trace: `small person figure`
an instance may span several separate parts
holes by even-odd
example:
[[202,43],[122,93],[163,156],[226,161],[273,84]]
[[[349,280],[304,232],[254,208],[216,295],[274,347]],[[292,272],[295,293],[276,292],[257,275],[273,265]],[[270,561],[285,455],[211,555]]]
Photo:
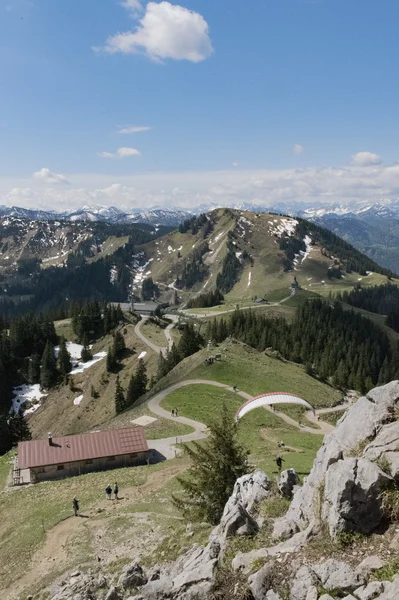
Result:
[[175,409],[172,409],[171,414],[172,417],[176,416],[175,415]]
[[281,472],[282,467],[282,463],[285,462],[283,458],[279,456],[275,459],[276,464],[278,468],[279,472]]
[[233,387],[233,391],[236,392],[237,392],[237,387],[235,384]]
[[73,504],[74,516],[76,517],[78,516],[79,506],[79,502],[75,497],[73,500]]
[[114,487],[114,495],[116,500],[120,499],[118,497],[118,492],[119,490],[117,482],[115,482]]
[[106,494],[106,498],[107,500],[111,500],[112,490],[111,485],[110,487],[109,483],[105,490]]
[[175,416],[178,417],[178,410],[176,407],[175,412]]

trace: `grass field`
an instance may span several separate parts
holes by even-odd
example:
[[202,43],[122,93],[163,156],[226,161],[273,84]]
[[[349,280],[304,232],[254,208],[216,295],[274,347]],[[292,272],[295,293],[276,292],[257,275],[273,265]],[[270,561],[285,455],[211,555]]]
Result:
[[[251,451],[251,460],[255,466],[264,470],[270,475],[277,474],[275,459],[278,454],[282,455],[287,467],[295,468],[302,475],[308,475],[317,451],[321,444],[323,436],[304,433],[286,424],[275,415],[263,409],[257,409],[247,414],[239,423],[239,435],[241,442]],[[204,385],[194,385],[176,391],[167,396],[162,403],[165,409],[170,410],[174,407],[179,409],[179,415],[191,418],[207,423],[211,419],[217,419],[224,401],[232,419],[244,399],[229,391]],[[281,439],[291,450],[277,448],[277,443]]]
[[224,383],[231,386],[236,385],[242,390],[254,396],[266,392],[282,391],[294,393],[307,400],[317,408],[331,406],[342,398],[342,393],[338,390],[327,385],[307,375],[303,367],[290,363],[286,363],[268,356],[240,343],[233,342],[213,350],[213,352],[222,351],[222,361],[217,361],[211,366],[202,364],[189,373],[185,378],[190,379],[207,379]]
[[165,334],[165,330],[157,324],[147,321],[141,325],[140,329],[142,334],[157,346],[164,347],[167,345]]

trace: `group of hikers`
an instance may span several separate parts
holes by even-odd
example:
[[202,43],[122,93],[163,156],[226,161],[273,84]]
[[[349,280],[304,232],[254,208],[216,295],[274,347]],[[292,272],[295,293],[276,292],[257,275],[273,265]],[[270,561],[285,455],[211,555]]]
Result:
[[178,417],[178,410],[179,409],[175,408],[173,410],[172,408],[171,415],[173,417]]
[[[114,495],[115,500],[119,500],[119,495],[118,497],[119,489],[117,482],[115,482],[113,488],[113,490],[110,484],[105,488],[106,497],[107,501],[112,499],[112,493],[113,491]],[[74,516],[78,517],[79,507],[79,502],[76,496],[73,500],[72,504],[73,506]]]

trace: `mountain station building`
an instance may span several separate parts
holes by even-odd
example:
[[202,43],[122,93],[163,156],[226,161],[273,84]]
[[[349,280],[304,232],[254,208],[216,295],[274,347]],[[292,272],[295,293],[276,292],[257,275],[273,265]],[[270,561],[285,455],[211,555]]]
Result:
[[17,455],[14,468],[14,485],[19,485],[63,478],[118,467],[138,466],[149,462],[151,454],[145,437],[144,428],[139,426],[128,428],[94,432],[60,437],[53,437],[50,432],[47,439],[19,442]]

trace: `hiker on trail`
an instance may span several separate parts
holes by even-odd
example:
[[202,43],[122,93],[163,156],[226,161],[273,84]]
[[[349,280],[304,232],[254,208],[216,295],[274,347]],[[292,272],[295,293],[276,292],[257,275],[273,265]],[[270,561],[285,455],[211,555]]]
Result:
[[78,517],[79,505],[78,501],[75,497],[73,500],[73,504],[74,516]]
[[111,485],[110,487],[109,483],[105,490],[106,494],[106,499],[111,500],[112,490]]
[[233,391],[236,392],[237,391],[237,387],[235,384],[233,387]]
[[276,464],[278,468],[279,472],[281,472],[282,467],[282,463],[285,462],[283,458],[279,456],[275,459]]
[[116,500],[120,499],[118,497],[118,492],[119,490],[117,482],[115,482],[114,487],[114,492],[115,498]]
[[175,412],[175,416],[178,417],[178,410],[176,407]]

